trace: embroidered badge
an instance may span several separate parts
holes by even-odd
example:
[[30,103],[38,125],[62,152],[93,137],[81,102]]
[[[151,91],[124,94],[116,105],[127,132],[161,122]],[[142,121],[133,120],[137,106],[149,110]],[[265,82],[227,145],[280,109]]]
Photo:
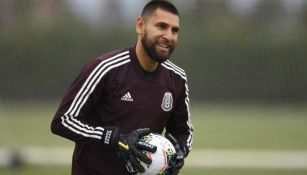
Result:
[[170,92],[166,92],[164,95],[164,97],[163,97],[161,106],[163,110],[167,112],[171,110],[173,105],[173,98],[171,93]]

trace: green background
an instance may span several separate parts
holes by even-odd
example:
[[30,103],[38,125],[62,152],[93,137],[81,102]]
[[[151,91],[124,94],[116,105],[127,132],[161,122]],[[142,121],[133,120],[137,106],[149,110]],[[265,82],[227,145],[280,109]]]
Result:
[[[179,42],[171,60],[187,72],[190,93],[192,121],[195,128],[193,150],[249,150],[278,151],[307,151],[307,145],[307,68],[307,1],[281,0],[256,0],[252,1],[232,0],[173,0],[181,14]],[[128,0],[101,0],[97,7],[103,7],[101,11],[86,6],[95,1],[85,1],[81,9],[87,12],[101,12],[97,18],[86,19],[74,10],[72,4],[82,1],[70,0],[55,1],[49,0],[1,0],[0,5],[0,148],[18,151],[28,146],[38,146],[47,148],[51,146],[67,147],[73,149],[73,143],[63,138],[53,135],[50,130],[50,123],[64,92],[84,65],[105,52],[130,46],[136,42],[134,22],[136,16],[147,1],[141,0],[128,1],[135,4],[123,5]],[[307,169],[215,168],[200,167],[196,168],[185,167],[181,174],[236,175],[303,175],[307,174]],[[70,166],[40,166],[26,163],[19,169],[0,167],[0,175],[70,174]],[[131,10],[128,14],[127,9]]]

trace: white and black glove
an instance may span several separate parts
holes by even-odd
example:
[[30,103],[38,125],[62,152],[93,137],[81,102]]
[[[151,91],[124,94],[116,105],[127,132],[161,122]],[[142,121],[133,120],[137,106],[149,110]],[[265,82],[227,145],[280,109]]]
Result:
[[168,175],[175,175],[179,174],[181,168],[183,167],[184,163],[184,158],[185,158],[187,153],[185,148],[179,144],[177,140],[172,134],[168,133],[166,133],[165,136],[173,145],[176,151],[176,152],[171,158],[171,160],[168,168],[167,169],[165,174]]
[[157,148],[156,146],[147,143],[139,139],[151,133],[151,130],[148,128],[144,128],[135,130],[128,134],[120,134],[119,128],[115,127],[105,127],[105,130],[102,137],[102,141],[103,145],[104,145],[111,148],[115,148],[117,152],[117,154],[123,161],[129,173],[135,174],[136,173],[141,173],[145,171],[144,167],[141,165],[140,161],[144,162],[146,164],[151,164],[152,160],[148,158],[145,152],[143,151],[155,152]]

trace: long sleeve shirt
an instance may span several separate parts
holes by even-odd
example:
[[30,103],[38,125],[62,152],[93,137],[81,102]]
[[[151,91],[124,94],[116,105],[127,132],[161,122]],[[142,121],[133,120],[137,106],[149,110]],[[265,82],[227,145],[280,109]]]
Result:
[[121,133],[128,133],[139,128],[150,128],[153,132],[161,134],[164,130],[174,135],[177,139],[189,152],[192,147],[192,135],[193,129],[190,118],[189,105],[189,91],[185,71],[169,61],[160,64],[155,72],[148,73],[143,70],[138,61],[135,50],[135,46],[124,49],[107,53],[93,60],[82,69],[67,91],[52,121],[51,128],[54,133],[75,142],[75,149],[73,154],[72,171],[72,175],[97,174],[101,175],[106,174],[127,174],[126,169],[122,163],[116,155],[115,151],[105,149],[99,144],[103,133],[106,126],[114,126],[119,127]]

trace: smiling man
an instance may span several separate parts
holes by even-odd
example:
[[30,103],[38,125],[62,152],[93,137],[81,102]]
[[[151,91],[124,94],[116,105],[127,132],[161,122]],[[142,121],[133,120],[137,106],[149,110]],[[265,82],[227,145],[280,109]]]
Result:
[[165,130],[165,135],[173,144],[176,149],[176,154],[171,158],[171,162],[165,174],[178,174],[184,163],[184,159],[192,149],[192,135],[193,129],[190,118],[189,107],[189,93],[186,74],[183,70],[168,60],[176,47],[180,25],[179,15],[175,6],[167,1],[163,0],[154,0],[146,4],[141,15],[136,20],[136,30],[138,37],[137,44],[128,48],[106,53],[87,64],[68,89],[52,121],[51,127],[52,132],[75,142],[72,164],[72,175],[116,175],[141,173],[145,170],[140,162],[150,165],[151,161],[142,150],[155,152],[155,146],[142,143],[139,139],[150,132],[161,133]]
[[[155,11],[150,10],[146,11],[146,7],[142,14],[142,16],[137,18],[136,24],[136,28],[138,35],[137,54],[143,54],[141,58],[147,59],[151,59],[154,63],[156,65],[165,61],[171,56],[171,54],[176,47],[179,29],[179,19],[178,12],[174,10],[173,12],[166,11],[159,8]],[[147,52],[144,54],[143,52]]]

